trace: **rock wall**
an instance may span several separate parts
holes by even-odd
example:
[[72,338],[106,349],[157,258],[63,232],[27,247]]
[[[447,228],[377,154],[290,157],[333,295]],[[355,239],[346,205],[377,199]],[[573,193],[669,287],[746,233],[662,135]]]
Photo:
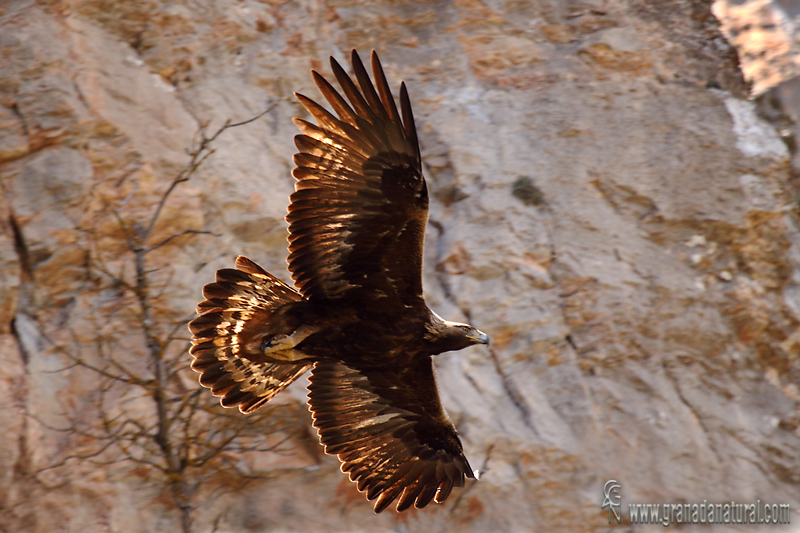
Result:
[[293,116],[304,116],[291,92],[317,97],[308,69],[328,73],[328,54],[344,61],[350,49],[378,49],[392,87],[406,80],[414,107],[432,202],[426,244],[424,284],[429,305],[447,319],[466,319],[492,336],[492,345],[439,356],[435,361],[444,404],[461,434],[469,461],[484,474],[441,506],[378,517],[315,442],[300,382],[276,401],[298,426],[281,456],[229,458],[263,477],[248,483],[237,475],[209,480],[209,496],[193,513],[196,531],[530,531],[595,531],[609,526],[601,505],[605,480],[619,481],[624,503],[762,502],[800,504],[800,391],[800,241],[797,194],[786,146],[747,98],[734,53],[722,37],[708,2],[693,0],[480,1],[404,2],[161,1],[9,0],[0,9],[0,177],[3,228],[0,238],[0,423],[0,527],[8,531],[178,531],[179,517],[146,468],[122,462],[99,466],[68,458],[76,441],[55,430],[67,420],[84,420],[98,382],[69,369],[71,359],[57,348],[68,345],[81,357],[96,357],[101,344],[111,337],[133,364],[142,364],[142,341],[119,326],[132,317],[109,279],[90,274],[89,263],[97,256],[122,279],[130,275],[123,234],[109,213],[146,216],[188,160],[186,152],[200,126],[247,119],[274,105],[262,119],[227,131],[214,142],[215,153],[169,198],[157,229],[160,238],[189,229],[214,233],[176,238],[157,255],[154,276],[170,321],[191,316],[203,284],[243,253],[285,280],[286,199],[292,190]]

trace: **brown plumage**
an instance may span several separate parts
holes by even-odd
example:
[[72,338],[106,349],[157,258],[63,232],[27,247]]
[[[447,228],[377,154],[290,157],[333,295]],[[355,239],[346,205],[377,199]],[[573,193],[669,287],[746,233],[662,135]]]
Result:
[[294,156],[296,185],[289,207],[289,269],[296,289],[291,288],[244,257],[237,258],[236,269],[218,270],[216,282],[206,285],[198,317],[191,321],[193,369],[201,373],[200,381],[228,407],[237,406],[245,413],[257,409],[313,365],[309,389],[309,407],[325,452],[339,456],[343,469],[380,512],[398,498],[397,511],[444,501],[454,487],[462,487],[467,477],[474,478],[454,427],[440,403],[431,356],[488,341],[488,337],[471,326],[444,321],[427,307],[423,298],[421,275],[424,233],[429,205],[415,125],[405,84],[401,84],[399,112],[375,52],[371,56],[374,86],[356,51],[352,53],[355,83],[332,57],[331,66],[344,98],[321,76],[312,70],[313,79],[338,117],[305,96],[296,95],[318,124],[294,119],[302,133],[294,138],[299,152]]

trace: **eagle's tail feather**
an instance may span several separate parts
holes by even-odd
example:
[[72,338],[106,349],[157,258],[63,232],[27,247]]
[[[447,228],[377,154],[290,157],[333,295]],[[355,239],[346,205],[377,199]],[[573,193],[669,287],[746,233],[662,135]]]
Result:
[[201,374],[200,383],[221,398],[221,404],[226,407],[238,406],[243,413],[249,413],[262,406],[275,395],[303,374],[311,365],[307,363],[278,363],[265,360],[261,347],[262,338],[273,311],[285,304],[302,300],[300,294],[245,257],[241,256],[236,259],[236,269],[222,269],[217,272],[216,281],[204,287],[203,294],[206,299],[197,306],[197,312],[202,313],[188,324],[193,337],[193,345],[189,352],[194,358],[191,368]]

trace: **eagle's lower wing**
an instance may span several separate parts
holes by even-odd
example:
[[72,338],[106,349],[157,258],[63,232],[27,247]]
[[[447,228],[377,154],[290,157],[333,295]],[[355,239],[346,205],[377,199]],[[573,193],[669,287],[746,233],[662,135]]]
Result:
[[366,491],[368,500],[377,499],[374,510],[380,512],[399,496],[397,510],[402,511],[414,504],[418,509],[425,506],[433,499],[439,504],[446,499],[454,486],[462,487],[467,477],[474,478],[474,474],[467,461],[455,429],[443,409],[438,395],[431,358],[424,357],[403,368],[386,371],[374,368],[358,370],[341,362],[323,361],[315,363],[310,380],[309,404],[318,433],[327,453],[338,455],[344,472],[348,472],[360,491]]
[[368,305],[377,301],[382,305],[401,307],[422,298],[421,267],[423,241],[428,209],[428,195],[422,172],[417,136],[408,96],[403,84],[400,91],[401,119],[376,54],[372,53],[372,68],[377,86],[376,90],[357,54],[353,50],[352,61],[359,88],[332,57],[332,69],[349,103],[318,73],[312,72],[316,83],[339,118],[305,96],[295,95],[316,120],[316,125],[300,119],[294,119],[302,133],[294,138],[299,152],[294,156],[296,185],[286,219],[289,224],[289,269],[297,288],[309,300],[346,298],[351,297]]

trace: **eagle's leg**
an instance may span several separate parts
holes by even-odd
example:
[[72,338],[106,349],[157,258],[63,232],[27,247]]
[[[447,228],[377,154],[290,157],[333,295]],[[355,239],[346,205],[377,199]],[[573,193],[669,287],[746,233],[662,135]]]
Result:
[[303,325],[292,333],[288,335],[276,335],[264,338],[261,344],[261,349],[264,354],[270,358],[282,361],[296,361],[309,357],[301,351],[293,348],[319,329],[308,325]]

